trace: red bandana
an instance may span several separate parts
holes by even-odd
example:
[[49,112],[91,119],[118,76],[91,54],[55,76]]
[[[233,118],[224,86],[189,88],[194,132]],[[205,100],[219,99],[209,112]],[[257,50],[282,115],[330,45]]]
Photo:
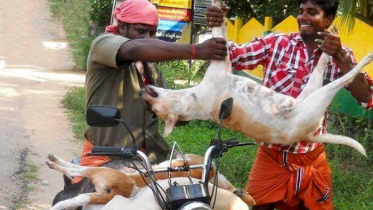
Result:
[[[122,3],[119,7],[114,10],[114,16],[115,20],[119,20],[131,24],[145,24],[154,26],[158,26],[158,22],[159,20],[157,10],[153,4],[146,0],[127,0]],[[106,27],[106,32],[109,33],[118,34],[118,24],[114,24]]]

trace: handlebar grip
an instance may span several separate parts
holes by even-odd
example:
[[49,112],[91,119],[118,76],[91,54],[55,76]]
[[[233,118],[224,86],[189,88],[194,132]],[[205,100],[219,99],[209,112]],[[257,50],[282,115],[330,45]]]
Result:
[[228,146],[234,146],[240,143],[238,139],[234,138],[232,139],[224,140],[223,142]]
[[93,146],[92,151],[93,154],[98,153],[121,153],[125,147],[114,147],[110,146],[112,147],[100,146]]

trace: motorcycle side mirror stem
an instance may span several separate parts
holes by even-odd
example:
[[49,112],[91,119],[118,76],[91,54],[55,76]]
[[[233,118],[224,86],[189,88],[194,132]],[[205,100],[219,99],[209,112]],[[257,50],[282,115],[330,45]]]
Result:
[[136,145],[134,136],[128,125],[121,119],[120,110],[115,107],[107,106],[96,105],[92,105],[87,108],[86,119],[88,125],[94,127],[114,127],[118,126],[119,123],[123,124],[126,128],[132,139],[134,147]]
[[218,139],[221,140],[220,136],[221,132],[222,124],[223,119],[226,119],[231,115],[233,107],[233,98],[227,98],[229,99],[225,99],[221,104],[219,114],[219,126],[218,135]]

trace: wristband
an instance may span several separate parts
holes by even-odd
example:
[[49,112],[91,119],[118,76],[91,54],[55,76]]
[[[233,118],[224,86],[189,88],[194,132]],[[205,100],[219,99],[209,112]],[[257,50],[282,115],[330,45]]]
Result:
[[197,45],[193,44],[193,53],[192,58],[195,59],[196,59],[196,46]]

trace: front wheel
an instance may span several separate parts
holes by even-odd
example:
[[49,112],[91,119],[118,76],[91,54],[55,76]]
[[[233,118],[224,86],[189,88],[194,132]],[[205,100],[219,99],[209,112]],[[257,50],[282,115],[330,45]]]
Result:
[[212,208],[208,205],[206,203],[198,202],[189,202],[184,204],[177,210],[212,210]]

